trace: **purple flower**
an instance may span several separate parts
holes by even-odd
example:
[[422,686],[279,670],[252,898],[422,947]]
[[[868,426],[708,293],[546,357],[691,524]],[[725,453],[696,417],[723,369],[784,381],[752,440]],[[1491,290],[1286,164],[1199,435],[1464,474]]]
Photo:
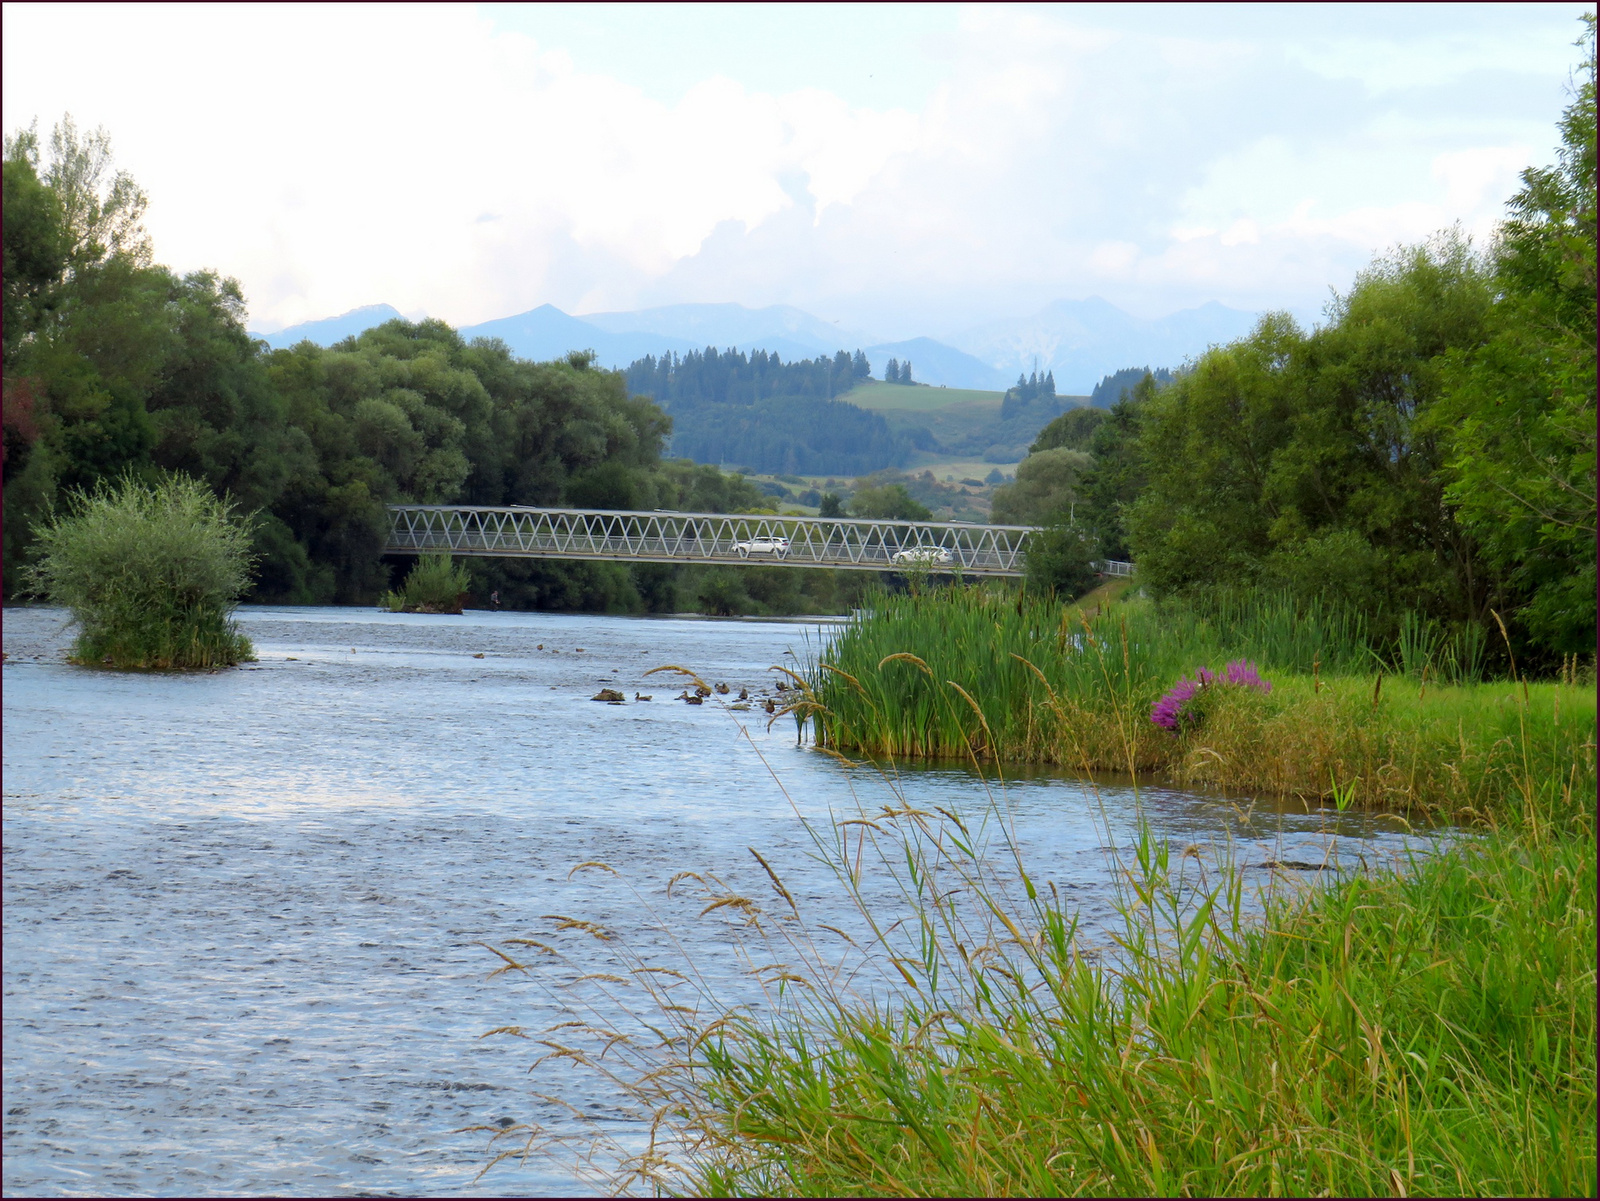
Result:
[[1197,667],[1194,680],[1184,676],[1153,705],[1150,716],[1151,723],[1176,733],[1182,725],[1198,722],[1199,714],[1189,708],[1190,703],[1202,689],[1227,684],[1267,692],[1271,691],[1271,684],[1260,676],[1257,667],[1247,660],[1238,660],[1228,664],[1223,675],[1219,676],[1203,666]]
[[1271,691],[1272,685],[1260,676],[1255,664],[1247,660],[1236,660],[1228,664],[1225,670],[1227,683],[1251,688],[1264,693]]

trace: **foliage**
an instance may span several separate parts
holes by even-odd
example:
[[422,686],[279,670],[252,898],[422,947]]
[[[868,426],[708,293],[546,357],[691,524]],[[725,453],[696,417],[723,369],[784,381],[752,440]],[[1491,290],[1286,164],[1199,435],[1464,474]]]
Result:
[[1303,592],[1332,591],[1343,601],[1388,615],[1416,607],[1445,622],[1483,621],[1497,597],[1473,543],[1444,502],[1441,442],[1426,421],[1439,394],[1443,355],[1481,339],[1492,299],[1488,279],[1465,241],[1450,235],[1377,262],[1334,307],[1332,323],[1306,336],[1285,316],[1266,316],[1251,337],[1210,352],[1145,405],[1139,441],[1147,481],[1129,518],[1132,548],[1147,584],[1160,595],[1192,591],[1224,581],[1279,583]]
[[1493,567],[1513,581],[1521,616],[1536,644],[1563,653],[1592,651],[1595,645],[1596,545],[1596,218],[1594,13],[1587,13],[1581,85],[1561,121],[1562,149],[1556,167],[1526,170],[1494,252],[1494,275],[1500,291],[1481,344],[1458,349],[1446,358],[1444,392],[1433,419],[1449,439],[1447,497]]
[[1139,445],[1140,418],[1159,385],[1157,379],[1147,372],[1132,391],[1112,404],[1106,419],[1096,425],[1090,437],[1091,468],[1085,472],[1077,489],[1083,500],[1081,522],[1096,540],[1102,557],[1126,562],[1132,558],[1127,524],[1128,512],[1146,485],[1145,467]]
[[1129,397],[1146,376],[1150,376],[1158,388],[1172,382],[1173,373],[1165,368],[1156,368],[1153,373],[1148,367],[1125,368],[1104,377],[1091,392],[1089,403],[1096,408],[1111,409],[1119,402]]
[[1064,601],[1074,600],[1094,589],[1098,580],[1092,561],[1095,556],[1093,543],[1081,527],[1067,520],[1046,526],[1030,536],[1025,554],[1026,587],[1031,593],[1056,597]]
[[[244,327],[245,302],[236,282],[203,271],[181,276],[153,263],[141,224],[144,195],[127,175],[113,169],[105,132],[81,136],[67,118],[50,137],[46,155],[31,129],[7,139],[5,169],[5,572],[12,589],[32,556],[35,532],[64,494],[131,473],[150,482],[163,470],[184,471],[259,515],[253,526],[254,599],[287,603],[371,602],[392,583],[380,553],[387,531],[386,505],[405,501],[742,511],[763,507],[764,497],[745,480],[710,467],[660,458],[672,421],[647,399],[629,395],[619,374],[595,370],[585,354],[542,365],[519,361],[495,340],[467,344],[443,322],[392,322],[324,350],[308,342],[277,352],[251,340]],[[471,567],[475,582],[499,587],[508,604],[635,611],[676,594],[650,565],[500,562]]]
[[72,657],[82,663],[106,662],[120,668],[208,668],[234,664],[251,653],[230,615],[249,582],[251,563],[249,530],[228,502],[218,499],[203,483],[181,475],[167,475],[150,486],[131,476],[97,485],[91,492],[69,494],[66,512],[53,514],[38,532],[40,554],[28,582],[51,602],[69,607],[80,629]]
[[851,516],[861,518],[923,521],[931,519],[931,511],[912,497],[904,483],[889,483],[881,485],[862,488],[855,492],[850,503]]
[[1106,419],[1106,411],[1097,408],[1083,406],[1071,409],[1052,421],[1042,429],[1029,449],[1030,454],[1061,447],[1079,451],[1088,451],[1095,431]]
[[1001,407],[1002,421],[1009,420],[1033,405],[1054,406],[1057,402],[1053,372],[1048,371],[1041,377],[1036,371],[1025,377],[1020,374],[1017,383],[1004,394]]
[[704,462],[737,463],[760,472],[855,475],[903,463],[911,444],[892,433],[882,417],[836,399],[870,376],[870,367],[861,351],[786,363],[776,354],[761,350],[749,353],[708,349],[683,355],[648,356],[631,364],[624,373],[629,391],[654,398],[674,419],[673,451]]
[[399,594],[389,594],[385,599],[393,611],[442,614],[463,612],[462,599],[470,590],[471,578],[465,567],[455,564],[448,553],[420,555],[409,573]]
[[991,513],[993,521],[1000,524],[1042,525],[1073,516],[1079,482],[1094,462],[1089,454],[1062,446],[1030,454],[1019,466],[1014,482],[996,490],[992,499]]

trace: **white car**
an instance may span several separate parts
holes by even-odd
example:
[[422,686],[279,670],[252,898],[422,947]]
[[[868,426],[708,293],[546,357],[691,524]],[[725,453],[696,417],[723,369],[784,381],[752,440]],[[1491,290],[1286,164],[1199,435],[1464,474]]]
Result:
[[741,558],[747,558],[753,554],[771,555],[780,558],[787,557],[790,545],[788,538],[769,536],[759,536],[735,544],[734,549]]
[[952,557],[948,550],[932,546],[918,546],[897,551],[892,557],[892,563],[930,567],[947,565],[952,562]]

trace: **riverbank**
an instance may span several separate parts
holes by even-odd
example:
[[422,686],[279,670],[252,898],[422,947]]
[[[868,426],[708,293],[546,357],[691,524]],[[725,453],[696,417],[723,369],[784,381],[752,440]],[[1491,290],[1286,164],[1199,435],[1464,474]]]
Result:
[[[1592,690],[1547,683],[1435,683],[1398,675],[1326,675],[1361,660],[1325,630],[1269,641],[1256,629],[1161,631],[1125,612],[1069,626],[1033,608],[968,597],[951,606],[927,597],[894,600],[846,629],[811,668],[809,709],[829,749],[902,762],[943,758],[996,765],[1022,761],[1165,773],[1174,781],[1331,799],[1330,813],[1359,805],[1473,828],[1396,868],[1320,876],[1324,887],[1285,889],[1252,919],[1237,870],[1212,871],[1146,829],[1123,854],[1122,933],[1104,956],[1079,941],[1076,902],[1030,877],[1025,863],[984,867],[962,822],[903,806],[856,825],[901,889],[898,907],[859,901],[860,853],[849,831],[819,844],[881,938],[874,952],[907,986],[887,1005],[836,989],[824,956],[789,961],[771,1013],[759,1019],[730,1011],[679,1024],[683,1052],[656,1066],[653,1100],[696,1150],[676,1166],[677,1188],[710,1195],[1593,1195],[1596,1186],[1595,707]],[[1174,733],[1151,722],[1151,706],[1184,673],[1244,654],[1280,666],[1309,661],[1312,671],[1264,670],[1273,687],[1217,686]],[[784,934],[789,956],[822,933]]]
[[[1158,774],[1178,786],[1279,794],[1397,813],[1413,819],[1483,825],[1503,820],[1527,801],[1525,782],[1536,779],[1548,805],[1594,792],[1596,696],[1589,686],[1515,681],[1456,683],[1353,669],[1372,657],[1336,628],[1263,621],[1222,630],[1199,624],[1167,623],[1147,605],[1115,605],[1094,616],[1060,606],[1003,602],[969,592],[888,598],[875,612],[848,623],[810,670],[811,712],[822,743],[837,750],[879,758],[1057,764],[1073,770]],[[1221,684],[1203,690],[1175,731],[1152,722],[1152,707],[1178,681],[1244,658],[1258,665],[1271,690]]]

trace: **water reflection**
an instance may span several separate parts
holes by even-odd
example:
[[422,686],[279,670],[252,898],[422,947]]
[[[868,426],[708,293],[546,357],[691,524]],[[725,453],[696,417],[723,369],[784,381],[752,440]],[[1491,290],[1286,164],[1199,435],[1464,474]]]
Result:
[[[1049,771],[1008,771],[1004,786],[953,766],[851,766],[796,745],[793,722],[670,701],[683,685],[647,670],[676,662],[759,697],[773,690],[771,666],[820,637],[815,624],[607,618],[510,613],[431,617],[342,609],[247,609],[242,615],[261,662],[239,670],[200,675],[128,674],[70,668],[60,661],[68,635],[59,611],[8,610],[4,613],[6,1193],[570,1193],[577,1182],[546,1168],[500,1169],[474,1184],[484,1140],[450,1131],[474,1123],[559,1119],[559,1111],[529,1098],[525,1057],[476,1036],[497,1025],[559,1017],[560,1006],[485,979],[490,963],[479,942],[525,933],[540,914],[577,910],[667,954],[638,905],[686,867],[765,887],[747,847],[758,847],[802,903],[826,911],[840,900],[797,816],[825,827],[829,815],[905,800],[981,817],[992,791],[1035,876],[1071,893],[1091,928],[1111,918],[1108,838],[1126,843],[1137,826],[1133,782],[1110,776],[1085,784]],[[1141,787],[1137,803],[1159,837],[1237,859],[1263,884],[1284,875],[1264,863],[1353,864],[1403,852],[1417,841],[1382,819]],[[738,981],[733,941],[709,931],[688,949],[712,977]],[[595,858],[617,867],[620,879],[567,878],[572,865]],[[601,686],[631,698],[619,707],[589,700]]]

